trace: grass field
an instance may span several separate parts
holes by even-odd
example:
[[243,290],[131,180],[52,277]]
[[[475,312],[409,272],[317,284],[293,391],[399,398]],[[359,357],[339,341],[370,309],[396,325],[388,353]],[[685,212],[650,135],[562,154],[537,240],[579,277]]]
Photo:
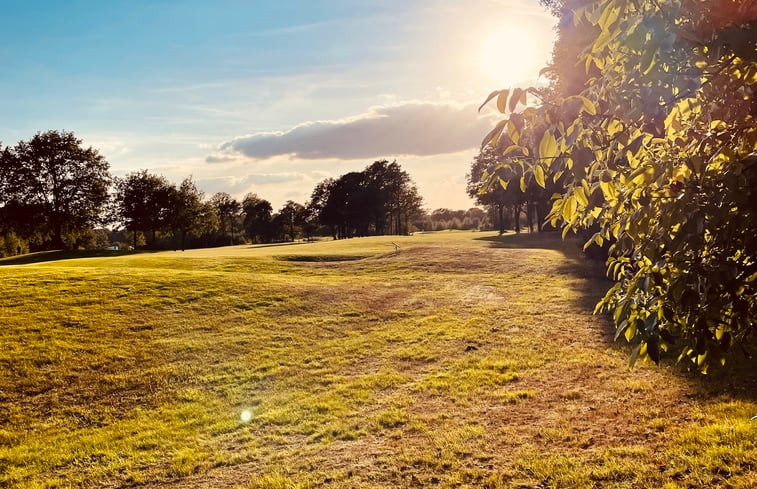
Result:
[[669,363],[659,367],[641,365],[629,373],[626,346],[613,344],[608,320],[590,315],[594,304],[608,286],[599,267],[581,258],[576,246],[551,235],[498,236],[486,233],[444,232],[418,235],[264,247],[243,246],[182,252],[141,253],[71,259],[46,254],[0,262],[0,417],[0,487],[111,487],[350,488],[447,487],[748,488],[757,486],[757,420],[757,378],[754,361],[701,378]]

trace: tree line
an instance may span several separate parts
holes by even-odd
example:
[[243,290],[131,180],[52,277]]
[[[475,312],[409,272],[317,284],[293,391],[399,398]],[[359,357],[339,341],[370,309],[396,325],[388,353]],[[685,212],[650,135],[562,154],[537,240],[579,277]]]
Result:
[[[101,246],[116,241],[134,248],[179,249],[251,242],[260,243],[306,239],[319,235],[328,235],[335,239],[384,234],[408,234],[427,215],[422,208],[423,201],[414,182],[396,161],[378,160],[362,170],[323,180],[315,187],[309,200],[303,204],[289,200],[275,213],[270,202],[254,193],[247,194],[241,202],[223,191],[207,197],[189,176],[178,184],[171,183],[163,176],[144,170],[133,172],[121,178],[110,175],[108,161],[95,149],[87,147],[71,132],[47,131],[11,147],[0,146],[0,254],[7,255],[30,251]],[[121,231],[105,232],[105,226],[115,227]]]

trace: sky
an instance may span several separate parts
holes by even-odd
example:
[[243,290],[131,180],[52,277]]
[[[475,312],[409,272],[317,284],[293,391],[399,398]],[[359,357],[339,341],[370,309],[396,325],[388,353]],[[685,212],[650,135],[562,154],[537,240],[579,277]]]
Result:
[[465,194],[465,175],[482,139],[497,119],[492,109],[476,110],[491,90],[540,83],[538,72],[550,60],[555,21],[535,0],[315,1],[300,2],[156,0],[116,1],[0,0],[0,143],[10,145],[50,129],[71,131],[106,157],[115,176],[146,168],[176,183],[191,175],[199,188],[208,194],[225,191],[240,199],[248,192],[255,192],[278,208],[290,199],[304,204],[318,181],[364,168],[378,159],[397,160],[417,184],[427,208],[468,208],[474,203]]

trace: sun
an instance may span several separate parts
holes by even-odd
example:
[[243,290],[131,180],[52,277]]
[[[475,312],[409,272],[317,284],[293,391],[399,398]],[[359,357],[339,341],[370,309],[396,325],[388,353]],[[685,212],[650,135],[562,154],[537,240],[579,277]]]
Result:
[[516,85],[532,82],[537,78],[540,67],[544,60],[537,59],[534,36],[526,29],[512,24],[500,28],[486,37],[481,46],[479,64],[483,74],[492,82],[494,88],[505,88]]

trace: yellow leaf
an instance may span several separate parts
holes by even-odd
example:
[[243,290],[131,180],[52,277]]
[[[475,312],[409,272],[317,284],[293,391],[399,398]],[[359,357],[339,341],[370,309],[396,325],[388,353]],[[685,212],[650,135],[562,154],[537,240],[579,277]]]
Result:
[[506,111],[506,105],[509,92],[509,89],[505,89],[501,91],[500,92],[497,98],[497,107],[499,111],[500,112],[504,114]]
[[564,200],[562,211],[562,215],[563,219],[567,222],[571,221],[575,213],[577,208],[577,204],[576,200],[574,196],[570,196]]
[[597,113],[596,107],[594,103],[592,101],[585,97],[579,95],[575,96],[578,97],[582,102],[582,107],[588,114],[592,115],[596,115]]
[[576,199],[581,205],[585,207],[588,206],[588,199],[583,188],[581,187],[576,187],[574,190],[574,194],[576,198]]
[[613,120],[608,123],[607,129],[608,137],[612,138],[623,130],[623,123],[617,120]]
[[508,120],[507,119],[506,125],[506,129],[508,134],[512,140],[514,144],[518,144],[519,140],[519,133],[515,125],[512,121]]
[[506,156],[520,148],[518,145],[512,145],[508,147],[503,151],[502,156]]
[[537,183],[538,184],[543,188],[545,188],[545,175],[543,170],[541,166],[537,164],[534,169],[534,177]]
[[[558,148],[557,143],[553,134],[549,131],[545,131],[543,136],[539,145],[539,156],[542,160],[550,160],[558,156]],[[549,164],[549,161],[545,162]]]
[[610,202],[614,201],[616,196],[616,192],[615,185],[611,182],[606,182],[600,181],[599,184],[603,194],[606,200]]

